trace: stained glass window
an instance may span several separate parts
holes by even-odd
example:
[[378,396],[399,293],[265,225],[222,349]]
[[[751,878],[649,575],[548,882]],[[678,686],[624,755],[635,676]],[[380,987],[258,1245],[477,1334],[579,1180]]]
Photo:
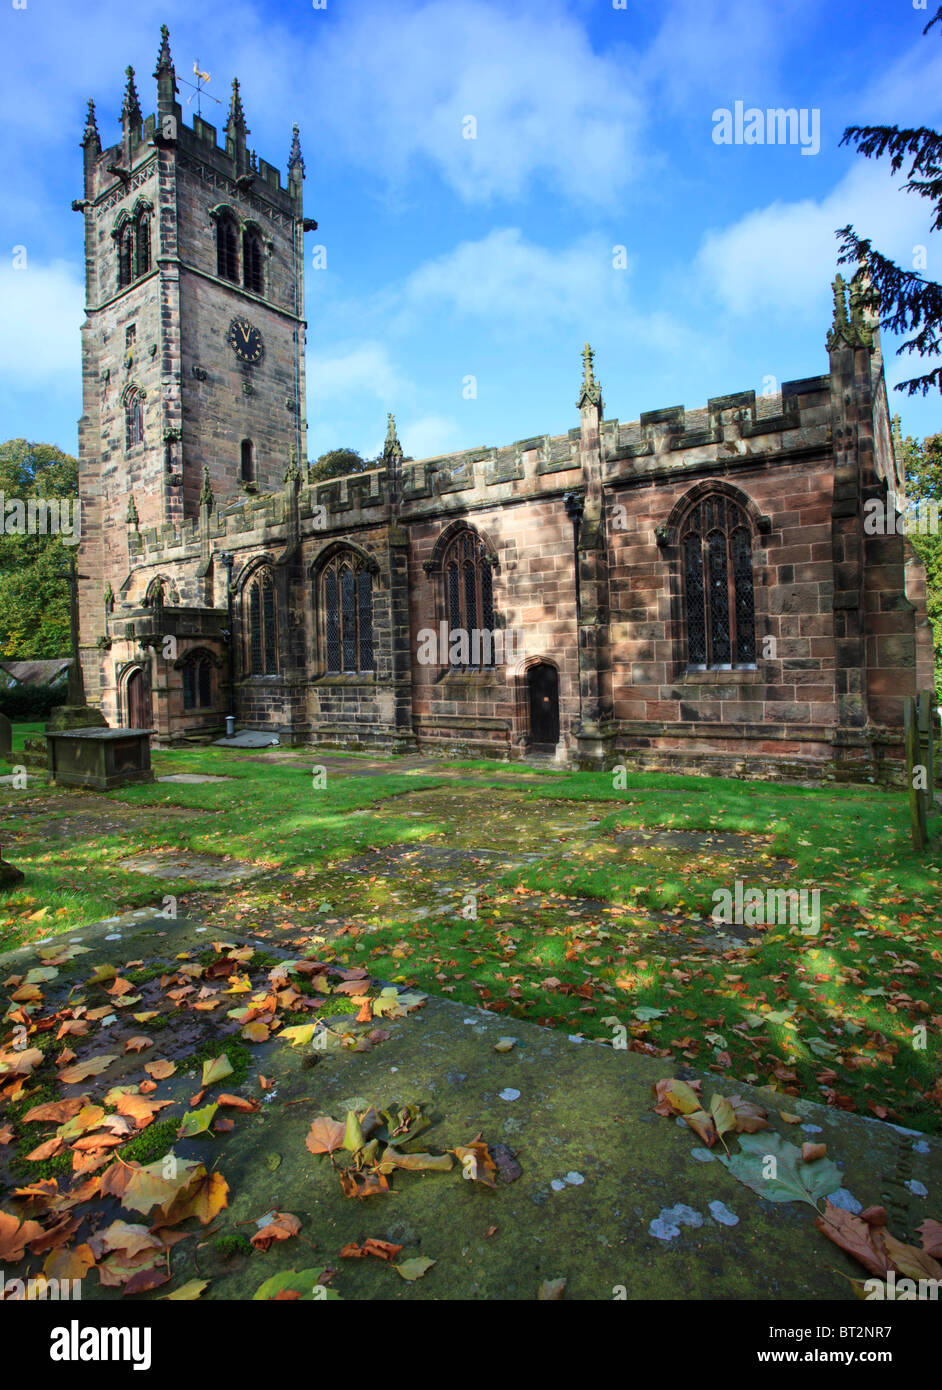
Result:
[[693,506],[681,528],[681,552],[683,571],[687,663],[692,669],[750,667],[756,663],[755,612],[750,529],[743,509],[731,499],[712,493]]
[[249,670],[252,675],[278,675],[277,644],[277,625],[274,581],[271,571],[266,568],[253,578],[248,587],[248,622]]
[[[495,620],[493,594],[493,572],[482,539],[469,528],[459,532],[447,549],[442,566],[445,582],[445,602],[450,632],[462,631],[467,634],[465,646],[469,665],[492,666],[495,660],[494,649]],[[490,635],[486,640],[482,635],[485,631]],[[476,630],[479,635],[476,641],[473,635]]]
[[341,552],[330,560],[321,573],[320,588],[323,617],[323,637],[326,674],[369,672],[374,670],[373,617],[372,610],[372,576],[368,567],[359,556],[349,552]]

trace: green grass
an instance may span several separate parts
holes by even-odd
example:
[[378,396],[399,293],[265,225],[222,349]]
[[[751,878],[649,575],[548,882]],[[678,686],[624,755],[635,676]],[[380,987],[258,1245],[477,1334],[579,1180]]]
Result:
[[[35,822],[0,816],[0,840],[10,827],[22,833],[11,856],[29,875],[22,891],[0,898],[0,934],[7,945],[188,892],[185,880],[145,878],[120,867],[129,852],[183,851],[245,858],[268,872],[245,886],[200,894],[200,908],[220,931],[250,925],[289,950],[305,949],[327,914],[347,931],[314,952],[505,1014],[671,1056],[780,1089],[784,1109],[794,1093],[939,1131],[942,1084],[932,1040],[939,1030],[942,957],[939,924],[940,820],[933,820],[934,846],[922,857],[912,851],[903,794],[872,787],[811,787],[638,773],[616,788],[610,773],[537,773],[492,763],[442,763],[441,775],[399,773],[350,777],[331,772],[323,789],[312,787],[313,749],[289,761],[249,761],[229,750],[200,748],[154,754],[154,770],[224,772],[232,781],[198,785],[156,783],[103,796],[41,791],[49,807]],[[749,929],[723,953],[697,951],[687,923],[711,915],[717,889],[732,889],[736,876],[752,887],[804,888],[821,892],[821,932],[807,937],[787,924]],[[479,885],[477,919],[459,913],[466,881],[421,859],[361,874],[343,867],[353,857],[390,845],[539,850],[539,863],[490,871],[483,860],[468,871]],[[734,832],[763,838],[745,861],[720,850],[684,851],[622,846],[614,837],[627,828]],[[128,819],[124,834],[87,824],[83,833],[52,841],[49,830],[76,808],[89,817],[107,813]]]

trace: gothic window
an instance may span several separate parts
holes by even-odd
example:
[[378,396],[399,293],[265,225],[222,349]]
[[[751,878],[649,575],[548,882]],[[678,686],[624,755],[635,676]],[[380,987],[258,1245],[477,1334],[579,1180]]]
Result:
[[718,493],[702,498],[688,514],[681,528],[681,560],[683,571],[687,665],[694,669],[728,669],[754,666],[756,658],[754,591],[750,528],[745,512],[736,502]]
[[124,226],[118,238],[118,288],[123,289],[132,283],[134,268],[134,245],[133,226],[129,223]]
[[234,219],[228,215],[221,215],[217,222],[217,272],[219,276],[237,284],[239,280],[238,233]]
[[151,247],[151,237],[150,232],[151,226],[150,213],[146,210],[142,210],[138,217],[136,225],[136,277],[144,276],[150,269]]
[[125,395],[125,429],[126,451],[143,441],[144,436],[143,427],[143,402],[140,394],[136,388],[130,388]]
[[450,632],[461,630],[467,633],[467,649],[474,665],[490,666],[494,664],[493,642],[473,641],[472,634],[474,630],[494,632],[493,578],[491,565],[480,537],[468,528],[460,532],[450,544],[444,555],[442,567],[445,587],[444,599]]
[[243,609],[247,634],[248,656],[247,664],[250,675],[277,675],[277,635],[274,581],[271,570],[266,567],[255,574],[243,594]]
[[184,658],[183,671],[183,693],[185,709],[207,708],[213,706],[213,665],[210,657],[204,652],[194,652]]
[[262,243],[261,238],[257,232],[250,230],[244,233],[243,240],[243,282],[246,289],[259,294],[263,294]]
[[321,606],[323,617],[323,643],[325,674],[373,672],[374,668],[373,622],[372,609],[372,574],[362,559],[354,553],[342,551],[330,559],[322,571],[319,579]]
[[255,459],[254,444],[252,440],[246,439],[241,442],[241,481],[246,484],[255,484]]

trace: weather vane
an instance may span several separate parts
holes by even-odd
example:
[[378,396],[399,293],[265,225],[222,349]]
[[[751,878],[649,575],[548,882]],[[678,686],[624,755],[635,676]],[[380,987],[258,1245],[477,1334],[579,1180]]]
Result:
[[[201,118],[201,96],[205,95],[217,104],[221,104],[221,100],[205,90],[204,83],[208,84],[211,80],[210,72],[200,70],[198,58],[193,65],[193,71],[196,77],[196,83],[191,83],[185,79],[177,79],[185,85],[193,87],[197,102],[197,113]],[[193,99],[192,95],[186,99],[188,105]]]

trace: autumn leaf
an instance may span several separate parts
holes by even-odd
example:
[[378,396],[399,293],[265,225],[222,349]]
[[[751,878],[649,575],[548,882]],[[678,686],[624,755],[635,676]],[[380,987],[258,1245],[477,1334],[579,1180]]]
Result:
[[198,1299],[210,1282],[206,1280],[192,1279],[170,1294],[161,1297],[169,1301],[192,1301]]
[[916,1229],[920,1235],[923,1248],[926,1253],[934,1257],[942,1258],[942,1224],[933,1219],[928,1218]]
[[204,1090],[233,1073],[233,1068],[227,1055],[224,1053],[215,1058],[204,1062],[202,1072],[200,1087]]
[[250,1239],[253,1246],[257,1249],[267,1251],[273,1242],[286,1240],[298,1234],[302,1225],[299,1218],[291,1214],[272,1210],[259,1220],[263,1223]]
[[340,1258],[365,1258],[371,1255],[391,1263],[404,1247],[384,1241],[372,1238],[367,1238],[360,1247],[355,1243],[344,1246],[340,1252]]
[[21,1223],[17,1217],[0,1211],[0,1262],[15,1263],[22,1258],[26,1247],[30,1242],[42,1236],[43,1228],[37,1221],[27,1220]]
[[393,1264],[393,1266],[404,1280],[411,1282],[423,1277],[437,1261],[423,1256],[410,1258],[401,1264]]
[[98,1076],[117,1059],[118,1054],[101,1054],[59,1072],[58,1077],[59,1081],[65,1084],[74,1084],[82,1081],[90,1077]]
[[338,1300],[340,1295],[320,1282],[326,1271],[322,1269],[310,1268],[299,1272],[292,1269],[272,1276],[261,1284],[253,1296],[254,1301],[283,1300],[286,1294],[303,1301]]
[[162,1060],[152,1061],[144,1064],[144,1069],[154,1080],[158,1081],[166,1079],[175,1074],[177,1068],[175,1063],[169,1060],[161,1059]]
[[143,1035],[138,1035],[127,1040],[125,1044],[125,1052],[134,1052],[138,1053],[148,1048],[153,1046],[153,1040]]
[[197,1134],[208,1132],[218,1108],[218,1103],[213,1102],[197,1110],[191,1110],[183,1116],[178,1132],[178,1138],[192,1137]]
[[389,1191],[389,1184],[387,1179],[382,1173],[362,1172],[352,1169],[341,1170],[339,1175],[342,1189],[345,1195],[349,1197],[365,1198],[375,1195],[380,1195]]
[[567,1282],[565,1278],[549,1281],[544,1281],[540,1284],[537,1295],[538,1301],[557,1301],[562,1300]]
[[870,1226],[859,1217],[835,1206],[826,1200],[824,1214],[815,1219],[815,1226],[830,1240],[848,1253],[872,1274],[884,1279],[891,1266],[884,1245],[884,1236],[881,1230]]
[[309,1151],[316,1154],[333,1152],[344,1145],[345,1126],[341,1123],[328,1116],[319,1116],[313,1122],[305,1142]]

